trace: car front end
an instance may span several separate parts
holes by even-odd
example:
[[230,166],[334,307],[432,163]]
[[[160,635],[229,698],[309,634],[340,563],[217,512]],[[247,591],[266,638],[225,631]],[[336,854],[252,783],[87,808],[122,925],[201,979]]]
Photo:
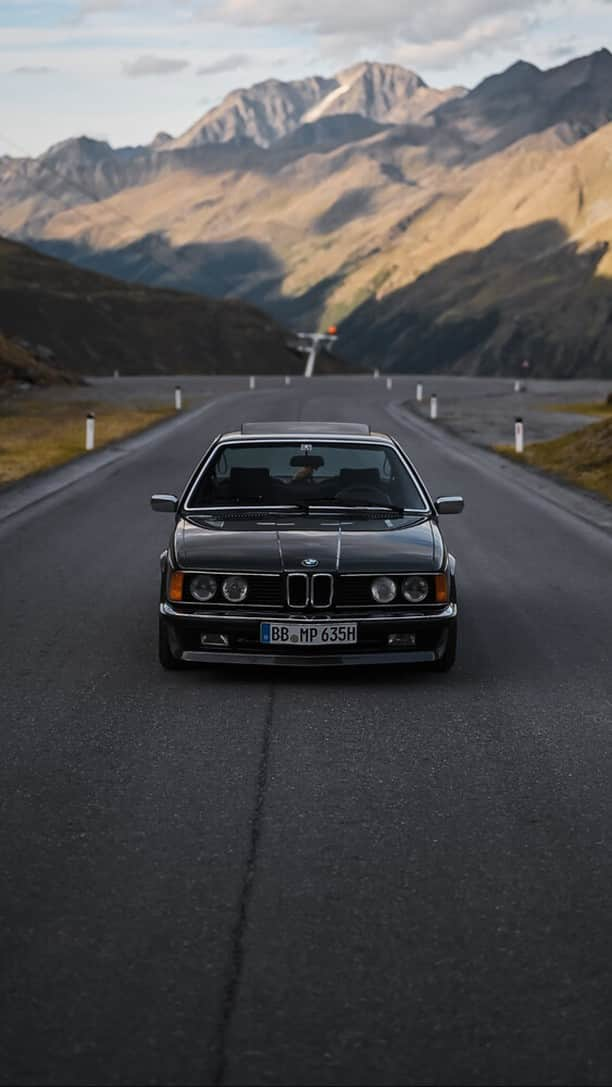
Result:
[[271,572],[203,566],[181,568],[166,555],[160,603],[160,619],[166,628],[170,651],[181,662],[316,665],[358,665],[366,663],[435,663],[443,660],[450,640],[455,638],[457,614],[453,557],[443,552],[444,569],[436,571],[410,568],[355,573],[320,569],[318,558],[301,560],[318,564],[314,569],[297,568]]
[[454,663],[457,632],[457,605],[454,558],[448,551],[438,525],[439,514],[461,511],[463,499],[431,499],[411,463],[392,439],[360,430],[333,436],[311,429],[295,437],[288,432],[278,436],[236,435],[220,437],[190,480],[181,499],[160,495],[153,497],[153,508],[176,512],[175,529],[163,557],[159,618],[161,662],[169,668],[198,663],[235,663],[306,666],[420,663],[445,671]]

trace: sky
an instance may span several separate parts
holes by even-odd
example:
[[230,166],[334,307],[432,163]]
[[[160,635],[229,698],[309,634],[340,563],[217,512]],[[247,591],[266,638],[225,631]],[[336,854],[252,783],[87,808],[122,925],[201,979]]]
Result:
[[0,155],[36,155],[62,139],[85,134],[118,146],[148,143],[160,130],[178,136],[230,91],[272,77],[288,81],[312,74],[331,75],[362,59],[398,63],[417,71],[431,86],[474,85],[487,75],[502,70],[520,58],[546,68],[605,46],[612,49],[612,0],[398,0],[0,0]]

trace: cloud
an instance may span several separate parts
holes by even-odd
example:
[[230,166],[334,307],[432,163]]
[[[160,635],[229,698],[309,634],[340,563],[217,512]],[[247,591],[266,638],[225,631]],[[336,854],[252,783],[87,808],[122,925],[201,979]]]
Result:
[[57,71],[55,68],[43,65],[38,66],[34,65],[22,65],[11,70],[10,74],[19,75],[35,75],[50,74]]
[[399,41],[422,45],[438,41],[448,41],[462,36],[481,21],[496,16],[506,17],[513,12],[534,13],[550,4],[554,0],[441,0],[437,3],[424,4],[415,0],[362,0],[352,5],[343,0],[264,0],[214,0],[213,7],[207,6],[201,10],[201,18],[216,18],[233,24],[263,27],[285,27],[310,31],[321,37],[358,40],[365,46],[375,47],[378,43]]
[[124,0],[80,0],[79,7],[79,15],[84,16],[104,12],[121,11],[132,5]]
[[577,55],[577,50],[575,42],[567,42],[569,43],[559,44],[550,48],[548,52],[548,56],[552,61],[566,60]]
[[197,70],[197,75],[211,75],[235,71],[252,65],[252,59],[248,54],[240,53],[233,53],[201,66]]
[[137,78],[175,74],[190,67],[190,62],[186,60],[177,58],[167,58],[150,55],[141,55],[136,60],[123,62],[123,74],[130,78]]
[[420,67],[438,70],[452,69],[458,62],[463,62],[479,55],[485,55],[501,43],[507,49],[520,52],[520,41],[533,25],[533,17],[527,13],[512,12],[483,19],[467,27],[462,34],[444,36],[428,41],[406,42],[398,46],[394,51],[394,59],[410,67]]
[[142,13],[143,8],[149,16],[154,10],[167,17],[182,9],[188,12],[194,8],[190,0],[78,0],[73,18],[67,21],[77,25],[88,21],[96,23],[95,16],[101,16],[112,15],[116,13],[120,16],[132,13]]

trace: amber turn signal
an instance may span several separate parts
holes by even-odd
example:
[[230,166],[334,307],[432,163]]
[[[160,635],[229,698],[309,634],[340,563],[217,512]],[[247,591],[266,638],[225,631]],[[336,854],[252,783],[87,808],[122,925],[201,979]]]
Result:
[[435,597],[436,603],[447,603],[449,599],[449,580],[446,574],[437,574],[434,579],[435,583]]
[[184,573],[180,571],[174,571],[171,575],[170,579],[168,596],[171,601],[180,602],[183,598]]

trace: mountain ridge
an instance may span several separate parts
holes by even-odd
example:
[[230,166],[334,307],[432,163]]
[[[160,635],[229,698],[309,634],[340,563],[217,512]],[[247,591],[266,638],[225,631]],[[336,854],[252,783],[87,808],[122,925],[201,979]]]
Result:
[[[512,369],[515,351],[529,351],[528,342],[511,334],[504,292],[509,290],[519,322],[527,312],[531,339],[551,373],[572,373],[572,357],[600,372],[611,365],[601,347],[608,278],[612,276],[612,190],[610,142],[612,111],[612,54],[602,50],[549,70],[519,61],[466,93],[438,104],[420,120],[398,123],[402,109],[412,110],[425,82],[409,70],[366,63],[347,70],[341,96],[322,83],[307,92],[318,101],[299,124],[297,106],[286,132],[265,148],[243,133],[227,140],[177,148],[162,142],[113,157],[106,146],[78,145],[69,161],[68,178],[49,180],[50,165],[42,160],[2,160],[0,167],[0,230],[30,239],[44,250],[105,273],[222,297],[236,297],[267,310],[280,322],[308,330],[321,324],[342,322],[352,357],[371,361],[366,321],[380,329],[389,367],[408,366],[401,323],[440,349],[440,358],[455,369],[476,372],[479,365]],[[578,325],[581,317],[571,302],[572,283],[594,304],[593,330],[584,334],[593,351],[584,353],[569,332],[565,354],[555,338],[555,289]],[[542,263],[530,252],[533,238],[543,240],[563,264],[563,276],[547,271],[553,292],[539,290]],[[464,352],[456,359],[444,337],[433,336],[432,327],[449,322],[463,343],[462,321],[470,331]],[[542,310],[534,320],[528,292],[513,289],[521,258],[521,238],[531,255],[525,262],[524,278]],[[367,97],[372,86],[385,123],[365,115],[376,111]],[[459,290],[444,281],[458,272],[466,279]],[[285,113],[272,112],[281,128],[287,124]],[[538,233],[537,223],[558,224]],[[425,281],[432,298],[416,286]],[[40,194],[40,170],[46,190]]]
[[418,74],[399,65],[390,65],[365,61],[343,70],[331,77],[318,76],[294,81],[269,80],[230,92],[221,103],[205,113],[181,136],[164,145],[165,150],[191,148],[210,143],[225,142],[238,136],[246,136],[262,147],[269,147],[305,123],[341,113],[358,114],[378,123],[398,123],[421,120],[450,95],[460,95],[464,88],[452,88],[446,91],[432,90]]

